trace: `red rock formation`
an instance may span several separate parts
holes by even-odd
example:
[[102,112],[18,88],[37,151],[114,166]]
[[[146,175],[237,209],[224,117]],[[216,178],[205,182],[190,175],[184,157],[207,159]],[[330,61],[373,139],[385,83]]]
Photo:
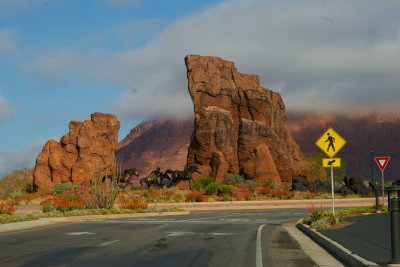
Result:
[[187,150],[189,145],[190,137],[193,131],[193,118],[186,120],[163,120],[161,119],[149,122],[144,122],[132,129],[128,136],[119,143],[116,153],[117,163],[120,169],[137,168],[140,174],[136,180],[149,175],[151,171],[158,167],[163,170],[168,169],[179,170],[183,170],[186,164]]
[[57,184],[69,182],[78,185],[83,183],[95,175],[110,173],[114,171],[114,152],[117,146],[120,123],[114,115],[99,113],[95,113],[91,115],[91,119],[84,122],[76,121],[71,121],[69,125],[69,133],[63,136],[59,142],[51,139],[44,145],[42,151],[37,157],[33,177],[33,184],[35,189],[50,188]]
[[264,88],[260,85],[258,76],[238,73],[233,62],[223,60],[217,57],[207,57],[195,55],[185,57],[187,70],[188,88],[194,104],[195,120],[195,128],[188,152],[188,164],[197,164],[203,172],[202,176],[212,176],[217,181],[223,181],[227,173],[240,173],[251,179],[261,182],[269,180],[278,182],[291,180],[292,175],[298,174],[303,170],[300,150],[288,132],[285,125],[286,115],[285,106],[280,94]]

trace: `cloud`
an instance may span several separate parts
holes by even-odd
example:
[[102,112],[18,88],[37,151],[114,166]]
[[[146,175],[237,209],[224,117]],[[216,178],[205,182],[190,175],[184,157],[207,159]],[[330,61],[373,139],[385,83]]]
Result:
[[0,124],[1,124],[15,116],[17,109],[17,107],[12,104],[6,99],[0,96]]
[[119,114],[126,116],[156,115],[164,112],[174,114],[191,113],[193,109],[187,90],[186,72],[183,59],[186,54],[197,54],[215,56],[234,61],[240,72],[259,75],[263,85],[281,93],[288,109],[292,111],[347,111],[363,109],[390,111],[399,109],[400,91],[398,86],[400,82],[400,18],[396,12],[400,7],[400,1],[390,0],[383,2],[359,0],[317,1],[312,0],[298,1],[286,0],[264,1],[242,1],[227,1],[182,18],[167,27],[158,36],[139,48],[114,52],[96,49],[84,52],[63,50],[42,55],[30,63],[31,69],[48,78],[62,79],[78,76],[96,80],[112,80],[125,87],[126,91],[109,105]]
[[35,164],[35,160],[37,156],[40,152],[44,142],[43,140],[37,140],[26,147],[22,149],[10,150],[12,149],[4,149],[0,148],[0,178],[5,176],[11,173],[15,170],[18,170],[24,168],[33,168]]
[[0,58],[4,58],[15,57],[18,55],[18,49],[17,32],[15,29],[7,28],[5,29],[0,30]]

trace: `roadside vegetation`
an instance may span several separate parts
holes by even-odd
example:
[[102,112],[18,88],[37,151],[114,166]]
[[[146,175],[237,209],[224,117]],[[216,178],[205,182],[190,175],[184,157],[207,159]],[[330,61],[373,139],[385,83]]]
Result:
[[[311,214],[303,219],[303,223],[310,226],[310,228],[317,229],[325,229],[337,227],[341,227],[342,225],[346,225],[346,217],[367,214],[376,213],[375,207],[371,206],[365,207],[357,207],[353,208],[339,209],[335,210],[335,216],[332,215],[332,209],[323,210],[322,205],[318,211],[314,206],[307,207],[307,209]],[[387,207],[383,207],[383,210],[387,210]]]
[[[209,177],[203,177],[199,179],[192,185],[193,191],[176,187],[162,189],[153,187],[144,189],[140,186],[134,186],[124,189],[118,186],[114,178],[101,182],[102,175],[93,176],[88,183],[80,186],[73,185],[69,183],[55,185],[52,190],[41,190],[31,193],[31,182],[32,170],[24,169],[14,172],[0,180],[0,223],[29,220],[45,217],[111,214],[133,213],[155,211],[159,211],[149,208],[149,204],[154,203],[206,202],[225,201],[279,200],[294,199],[330,199],[330,193],[323,193],[316,191],[291,191],[291,184],[285,183],[280,184],[270,181],[261,184],[237,174],[228,174],[222,184]],[[309,175],[318,175],[319,180],[323,179],[323,174],[315,163],[321,155],[316,154],[309,156]],[[18,214],[18,208],[22,206],[26,207],[30,205],[40,206],[41,211],[30,214]],[[313,217],[329,221],[328,216],[317,214]],[[345,197],[360,197],[357,195],[349,195]],[[183,186],[188,182],[181,182]],[[340,198],[342,196],[338,195],[334,197]]]

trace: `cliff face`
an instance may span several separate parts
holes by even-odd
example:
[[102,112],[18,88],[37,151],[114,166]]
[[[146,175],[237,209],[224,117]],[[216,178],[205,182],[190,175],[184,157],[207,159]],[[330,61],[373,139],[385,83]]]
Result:
[[215,57],[207,57],[195,55],[185,57],[187,70],[188,88],[194,105],[195,121],[195,126],[188,152],[187,164],[197,164],[203,172],[202,176],[210,176],[221,183],[228,173],[240,173],[258,182],[263,182],[270,180],[277,182],[290,181],[292,176],[301,173],[303,168],[300,149],[288,132],[285,124],[286,118],[286,109],[280,94],[264,88],[260,84],[258,76],[239,73],[232,62]]
[[129,135],[118,144],[118,148],[116,152],[117,163],[122,170],[135,167],[139,172],[141,177],[148,176],[152,170],[159,166],[163,170],[168,169],[179,170],[183,170],[186,164],[187,150],[189,145],[190,137],[193,131],[193,118],[185,120],[157,120],[149,122],[144,122],[132,129]]
[[114,115],[99,113],[95,113],[91,115],[91,119],[84,122],[78,121],[71,121],[69,125],[69,133],[63,136],[59,142],[52,139],[46,142],[36,160],[36,164],[33,175],[33,185],[36,190],[50,188],[57,184],[70,182],[74,184],[79,185],[87,181],[94,175],[102,175],[114,172],[114,152],[117,146],[120,123]]

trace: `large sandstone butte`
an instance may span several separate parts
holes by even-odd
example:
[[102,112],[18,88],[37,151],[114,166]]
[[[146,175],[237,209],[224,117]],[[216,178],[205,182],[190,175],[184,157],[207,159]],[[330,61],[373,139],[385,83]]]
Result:
[[279,93],[274,92],[261,86],[259,76],[239,73],[232,62],[223,60],[217,57],[211,57],[195,55],[189,55],[185,59],[187,69],[188,87],[194,105],[195,121],[194,130],[188,151],[187,164],[196,164],[202,171],[202,176],[214,177],[215,181],[222,182],[228,173],[241,173],[248,179],[252,179],[260,183],[270,180],[278,183],[291,181],[291,176],[302,173],[303,167],[301,151],[289,133],[286,127],[286,112],[285,105]]
[[114,154],[118,140],[118,131],[120,127],[120,123],[115,115],[100,113],[95,113],[91,115],[91,119],[84,122],[78,121],[71,121],[69,124],[69,133],[63,136],[59,142],[52,139],[46,142],[36,160],[36,164],[33,175],[33,185],[35,190],[52,188],[54,185],[69,182],[76,185],[82,184],[95,175],[102,175],[114,172],[115,157]]

